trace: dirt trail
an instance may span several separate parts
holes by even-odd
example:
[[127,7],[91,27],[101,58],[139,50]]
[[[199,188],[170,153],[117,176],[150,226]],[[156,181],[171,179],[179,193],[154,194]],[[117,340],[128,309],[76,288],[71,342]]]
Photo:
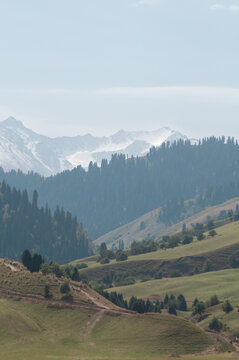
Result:
[[231,339],[227,336],[225,334],[210,332],[212,331],[207,331],[208,334],[213,337],[213,338],[216,343],[225,344],[229,344],[233,345],[235,349],[237,354],[239,353],[239,344],[236,342],[231,343]]
[[89,335],[90,335],[96,325],[101,319],[105,311],[106,310],[101,310],[95,314],[91,320],[87,324],[86,334]]
[[20,271],[19,268],[18,268],[11,264],[5,263],[3,264],[8,267],[13,271],[15,272]]
[[73,290],[82,292],[82,293],[96,305],[100,308],[107,310],[111,310],[112,309],[108,306],[104,304],[100,301],[99,300],[98,298],[97,300],[97,296],[93,296],[91,295],[80,286],[74,285],[71,286],[71,287]]

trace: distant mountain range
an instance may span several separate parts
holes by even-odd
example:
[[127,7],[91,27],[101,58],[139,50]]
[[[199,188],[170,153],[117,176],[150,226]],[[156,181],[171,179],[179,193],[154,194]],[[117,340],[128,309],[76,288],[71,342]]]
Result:
[[40,135],[25,127],[22,122],[10,117],[4,121],[0,122],[0,166],[6,171],[19,169],[26,173],[29,171],[33,171],[45,176],[50,176],[65,170],[70,170],[79,165],[86,169],[91,161],[100,163],[102,159],[110,159],[113,153],[121,153],[130,156],[144,156],[152,146],[159,146],[164,142],[173,142],[180,139],[187,140],[187,136],[166,127],[153,131],[135,131],[129,132],[122,130],[109,137],[96,137],[89,134],[82,136],[50,138],[46,136]]

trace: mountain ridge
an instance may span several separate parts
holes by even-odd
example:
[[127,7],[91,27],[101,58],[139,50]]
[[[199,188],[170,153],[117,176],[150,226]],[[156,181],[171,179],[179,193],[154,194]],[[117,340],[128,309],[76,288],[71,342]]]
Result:
[[90,134],[82,135],[78,135],[71,137],[67,136],[51,138],[47,136],[39,134],[25,127],[23,123],[13,117],[10,117],[0,123],[0,165],[5,171],[14,170],[20,170],[25,173],[32,171],[44,176],[50,176],[66,170],[70,170],[80,165],[84,168],[88,168],[90,161],[100,164],[103,159],[110,159],[113,154],[123,154],[127,156],[144,156],[152,146],[159,146],[166,142],[172,143],[180,139],[189,140],[187,136],[182,134],[167,127],[164,127],[154,131],[126,131],[122,129],[110,136],[97,137]]

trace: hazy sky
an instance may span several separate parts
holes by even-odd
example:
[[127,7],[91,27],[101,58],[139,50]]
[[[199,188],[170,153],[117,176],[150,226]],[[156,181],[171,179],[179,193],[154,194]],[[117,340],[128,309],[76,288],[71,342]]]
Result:
[[83,134],[89,132],[100,135],[112,133],[122,128],[129,130],[150,130],[168,126],[194,137],[209,135],[233,135],[239,138],[239,0],[20,0],[0,1],[0,120],[12,115],[34,130],[51,136]]

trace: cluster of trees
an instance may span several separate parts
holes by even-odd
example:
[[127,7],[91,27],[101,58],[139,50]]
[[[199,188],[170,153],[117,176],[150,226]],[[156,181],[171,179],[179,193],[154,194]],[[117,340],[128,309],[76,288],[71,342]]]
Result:
[[217,233],[215,229],[215,224],[213,220],[210,220],[205,224],[200,223],[192,224],[192,229],[187,229],[185,225],[183,227],[182,231],[173,235],[170,236],[166,235],[162,236],[162,239],[160,244],[160,248],[163,249],[173,248],[179,246],[180,244],[183,245],[190,244],[193,240],[195,236],[198,241],[204,240],[206,231],[210,237],[214,237]]
[[31,194],[37,188],[42,206],[48,202],[51,209],[55,209],[58,204],[62,206],[80,219],[88,229],[90,237],[96,238],[111,230],[131,221],[153,209],[163,207],[164,216],[160,221],[170,224],[181,220],[185,217],[185,200],[196,198],[196,204],[197,210],[210,205],[215,205],[239,195],[239,145],[231,138],[212,138],[201,140],[198,145],[194,145],[187,141],[179,141],[172,144],[164,144],[159,148],[153,147],[146,157],[131,158],[127,159],[124,155],[113,155],[111,161],[103,160],[100,167],[90,162],[87,172],[81,166],[46,179],[33,173],[26,175],[20,172],[13,171],[6,173],[0,169],[0,181],[4,179],[10,184],[22,190],[27,188]]
[[[218,295],[213,295],[207,302],[200,301],[196,298],[193,303],[193,310],[192,314],[195,315],[202,315],[208,307],[210,307],[215,306],[220,304],[220,302],[217,296]],[[234,309],[228,299],[223,303],[222,304],[222,309],[225,313],[229,313]]]
[[67,265],[60,265],[59,263],[55,262],[51,262],[50,264],[46,263],[41,255],[37,254],[31,255],[30,251],[26,249],[22,254],[21,258],[23,264],[29,271],[33,272],[37,272],[41,271],[43,275],[54,274],[55,276],[59,278],[63,277],[68,278],[74,281],[77,281],[86,280],[85,275],[84,273],[79,273],[78,269],[84,268],[88,266],[85,264],[81,264],[84,266],[74,266],[69,264]]
[[108,250],[106,245],[104,241],[100,246],[100,255],[97,260],[99,262],[102,264],[106,264],[111,262],[110,261],[113,259],[116,259],[116,261],[124,261],[128,259],[128,256],[126,252],[120,249],[116,250],[117,251],[109,250]]
[[146,301],[142,299],[137,298],[133,296],[130,299],[128,303],[128,301],[124,299],[123,295],[116,292],[109,292],[101,290],[98,292],[107,299],[118,306],[127,309],[140,313],[157,312],[161,313],[161,309],[159,301],[155,303],[152,302],[148,300]]
[[57,277],[60,278],[64,277],[70,279],[74,281],[83,281],[87,282],[88,280],[86,275],[84,272],[80,272],[78,271],[79,267],[67,264],[69,265],[60,265],[60,264],[56,262],[50,262],[52,263],[48,264],[45,262],[41,265],[40,270],[43,274],[44,275],[53,274]]
[[57,207],[53,214],[47,205],[45,208],[38,208],[38,195],[36,191],[33,192],[33,199],[29,202],[27,191],[16,190],[15,188],[11,189],[4,181],[0,186],[0,256],[20,261],[22,252],[27,249],[34,253],[35,261],[38,252],[47,260],[53,260],[61,262],[68,262],[76,258],[81,258],[89,255],[89,249],[87,232],[83,228],[81,224],[78,224],[76,218],[71,216],[71,214]]
[[130,253],[131,255],[135,255],[147,253],[157,251],[158,247],[158,243],[151,239],[147,239],[140,242],[135,242],[137,241],[132,242],[131,245]]
[[99,284],[106,288],[109,288],[115,286],[122,286],[131,285],[135,283],[135,280],[130,273],[126,272],[116,272],[112,270],[106,273],[98,283]]
[[163,308],[167,309],[169,314],[177,315],[177,310],[183,311],[187,311],[187,303],[184,296],[181,294],[177,296],[177,297],[172,294],[170,296],[167,294],[166,294],[162,303],[161,304],[161,308]]
[[183,311],[187,311],[187,304],[184,296],[181,294],[176,297],[173,294],[171,295],[166,294],[164,300],[160,302],[158,300],[154,303],[149,300],[145,300],[132,296],[129,301],[125,300],[122,294],[115,292],[108,292],[104,290],[98,290],[99,293],[116,305],[127,309],[135,311],[139,313],[156,312],[160,313],[163,309],[167,309],[168,314],[177,315],[177,310]]
[[30,271],[33,272],[39,272],[40,269],[42,264],[45,262],[41,255],[36,253],[32,256],[32,255],[29,250],[25,249],[21,257],[23,265]]

